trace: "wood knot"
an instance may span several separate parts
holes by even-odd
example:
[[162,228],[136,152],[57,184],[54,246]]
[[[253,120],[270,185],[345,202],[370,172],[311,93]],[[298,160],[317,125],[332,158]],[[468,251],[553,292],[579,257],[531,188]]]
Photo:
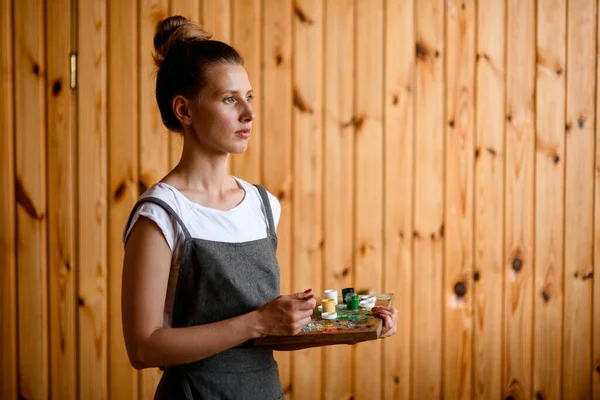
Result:
[[563,74],[564,70],[564,69],[560,67],[556,70],[556,74],[560,76],[561,75]]
[[544,301],[544,302],[548,303],[548,302],[550,298],[550,297],[549,293],[545,290],[543,291],[542,291],[541,295]]
[[495,157],[497,154],[496,150],[494,148],[490,147],[488,147],[487,150],[488,153]]
[[294,12],[296,16],[301,22],[306,24],[311,25],[314,23],[312,19],[310,19],[306,13],[296,4],[294,8]]
[[418,231],[414,230],[413,233],[413,237],[416,238],[420,238],[420,233]]
[[582,279],[584,280],[591,279],[593,276],[593,272],[590,272],[584,276],[583,277]]
[[512,263],[512,267],[514,271],[518,273],[519,272],[521,271],[523,264],[522,260],[519,258],[515,258]]
[[569,121],[569,123],[566,123],[565,126],[565,131],[568,132],[572,129],[572,125]]
[[480,273],[481,272],[477,271],[473,274],[473,278],[474,282],[478,282],[480,279]]
[[450,128],[454,128],[455,126],[455,122],[454,120],[450,120],[448,124]]
[[394,377],[394,382],[395,384],[399,384],[400,382],[399,377],[397,376]]
[[436,49],[434,56],[435,58],[439,58],[440,54],[441,53],[437,50]]
[[34,75],[39,76],[40,74],[40,68],[38,64],[34,62],[32,70],[34,74]]
[[415,52],[416,58],[420,60],[425,61],[427,57],[427,51],[426,47],[422,44],[420,43],[416,43],[415,48]]
[[583,117],[579,117],[577,121],[578,125],[579,128],[582,129],[584,128],[585,120],[585,118]]
[[394,95],[392,100],[392,104],[395,105],[397,105],[399,103],[399,99],[398,95]]
[[462,282],[457,282],[454,286],[454,291],[457,297],[462,298],[466,293],[466,285]]
[[85,303],[82,297],[78,297],[77,302],[78,306],[81,307],[85,307]]
[[595,369],[596,373],[598,373],[600,376],[600,362],[596,367]]
[[342,270],[341,275],[342,277],[346,277],[349,273],[350,271],[351,270],[347,267]]
[[535,396],[536,400],[544,400],[544,398],[541,392],[536,392],[536,395]]
[[278,66],[282,64],[283,58],[282,56],[278,54],[275,59]]
[[281,190],[283,191],[279,191],[279,193],[277,195],[278,200],[282,201],[285,197],[285,191]]
[[557,153],[556,155],[554,155],[553,159],[553,163],[556,164],[558,164],[560,161],[560,157]]
[[506,119],[508,122],[512,122],[512,117],[509,113],[507,116],[506,114]]
[[127,187],[126,182],[124,181],[122,182],[121,182],[115,191],[114,195],[113,196],[114,201],[117,202],[122,199],[122,198],[126,191]]
[[302,97],[299,92],[297,88],[294,88],[293,93],[293,100],[294,106],[300,110],[302,112],[312,114],[313,112],[312,108],[310,106]]
[[284,389],[284,393],[288,394],[292,392],[292,384],[288,384]]
[[60,93],[62,89],[62,82],[60,78],[53,83],[52,88],[52,95],[55,97],[57,97]]
[[65,268],[68,272],[69,271],[71,270],[71,266],[69,262],[66,262],[65,264]]
[[475,159],[478,159],[480,155],[480,148],[476,148],[474,153],[475,157]]

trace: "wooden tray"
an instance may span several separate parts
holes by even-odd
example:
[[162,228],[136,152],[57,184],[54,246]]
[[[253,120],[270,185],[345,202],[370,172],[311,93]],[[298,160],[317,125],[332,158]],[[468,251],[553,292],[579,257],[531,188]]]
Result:
[[[347,310],[340,297],[336,310],[339,317],[335,320],[322,320],[320,312],[316,309],[311,318],[311,322],[298,334],[291,336],[269,336],[252,341],[255,346],[271,346],[278,350],[290,350],[302,348],[341,344],[352,344],[364,341],[379,339],[383,324],[383,320],[374,316],[370,310],[363,309],[353,310]],[[393,294],[376,294],[376,306],[390,307],[393,305]],[[317,299],[317,307],[322,302]]]

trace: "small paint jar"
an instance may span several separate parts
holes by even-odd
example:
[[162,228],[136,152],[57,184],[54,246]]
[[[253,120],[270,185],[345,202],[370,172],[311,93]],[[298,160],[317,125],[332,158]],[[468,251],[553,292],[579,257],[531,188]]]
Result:
[[339,304],[338,303],[338,294],[337,290],[333,289],[329,289],[324,291],[324,298],[329,298],[334,300],[335,305]]
[[347,308],[349,310],[357,310],[359,307],[359,296],[355,293],[350,293],[348,294],[347,294],[345,299]]
[[354,293],[354,288],[345,288],[343,289],[342,290],[342,299],[344,303],[345,305],[346,303],[346,298],[348,294],[353,293]]
[[335,304],[334,299],[328,298],[322,300],[322,305],[323,311],[324,313],[331,312],[335,312]]

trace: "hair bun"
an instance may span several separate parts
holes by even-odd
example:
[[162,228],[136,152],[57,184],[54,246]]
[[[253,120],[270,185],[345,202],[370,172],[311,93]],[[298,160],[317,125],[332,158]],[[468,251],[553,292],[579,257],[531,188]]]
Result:
[[175,15],[167,18],[161,21],[157,24],[156,31],[154,38],[154,46],[155,50],[154,59],[157,66],[159,67],[167,56],[170,49],[179,43],[186,42],[204,41],[209,39],[213,36],[204,30],[199,24],[195,23],[180,15]]

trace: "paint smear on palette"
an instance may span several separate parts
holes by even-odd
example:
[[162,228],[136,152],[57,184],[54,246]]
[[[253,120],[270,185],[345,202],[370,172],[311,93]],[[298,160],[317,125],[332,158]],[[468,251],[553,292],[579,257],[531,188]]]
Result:
[[372,325],[368,323],[365,327],[365,322],[373,316],[370,310],[354,310],[350,311],[339,307],[337,311],[338,317],[334,320],[322,320],[319,313],[313,314],[313,319],[307,326],[302,329],[302,333],[332,333],[341,331],[361,329],[367,329],[372,327]]

